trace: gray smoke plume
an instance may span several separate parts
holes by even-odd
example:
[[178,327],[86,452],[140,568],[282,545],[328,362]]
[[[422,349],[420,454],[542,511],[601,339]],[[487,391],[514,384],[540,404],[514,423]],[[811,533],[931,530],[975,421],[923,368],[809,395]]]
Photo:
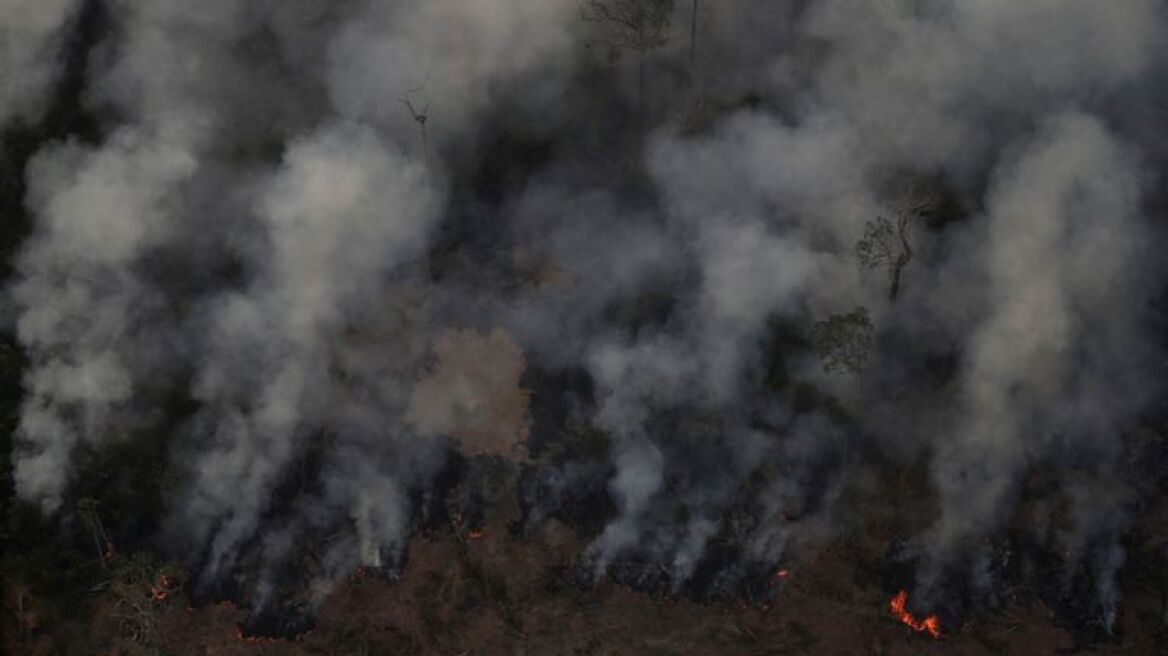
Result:
[[70,23],[76,18],[81,4],[81,0],[13,0],[6,3],[0,22],[0,123],[18,120],[32,121],[45,109],[49,93],[62,67],[61,54]]
[[[1141,264],[1148,256],[1138,215],[1141,174],[1138,159],[1091,116],[1072,113],[1053,117],[1029,143],[996,171],[987,209],[984,261],[992,311],[973,329],[963,365],[959,405],[948,434],[939,438],[934,470],[943,510],[935,532],[934,554],[968,547],[1000,525],[1014,503],[1024,467],[1090,456],[1094,476],[1115,477],[1123,431],[1147,402],[1149,337],[1134,320],[1148,291]],[[1121,499],[1103,497],[1088,506],[1078,490],[1075,522],[1085,533],[1109,522],[1122,510]]]
[[21,279],[11,288],[15,301],[24,308],[17,323],[17,334],[34,364],[26,376],[27,397],[19,428],[29,453],[15,462],[17,493],[51,511],[58,509],[69,478],[71,454],[80,442],[96,443],[132,426],[139,419],[131,409],[136,391],[170,348],[177,348],[152,320],[165,303],[133,267],[144,252],[170,238],[179,186],[193,173],[197,162],[184,145],[141,130],[125,129],[111,135],[105,147],[96,153],[68,145],[44,150],[29,167],[29,204],[39,217],[39,228],[20,256]]
[[[885,463],[928,462],[935,505],[926,521],[910,521],[921,589],[938,597],[957,571],[977,597],[993,593],[984,544],[1010,524],[1035,470],[1053,477],[1074,510],[1066,517],[1040,499],[1029,531],[1064,555],[1067,568],[1090,567],[1106,624],[1113,622],[1134,485],[1116,479],[1135,453],[1127,439],[1158,393],[1160,351],[1147,308],[1161,291],[1152,203],[1165,146],[1152,139],[1162,112],[1155,82],[1165,66],[1163,3],[1032,0],[826,0],[702,3],[691,61],[688,3],[677,3],[666,43],[643,54],[647,85],[636,84],[639,55],[603,47],[616,27],[583,20],[574,1],[283,0],[105,2],[111,25],[88,53],[83,109],[102,123],[98,143],[45,142],[25,172],[33,227],[8,288],[17,337],[30,358],[14,466],[18,495],[51,513],[68,509],[79,456],[165,425],[170,464],[179,474],[157,542],[193,562],[208,587],[253,571],[258,606],[279,596],[285,565],[310,546],[316,556],[309,584],[318,596],[357,566],[393,569],[451,457],[533,457],[547,493],[531,501],[530,518],[568,513],[571,500],[598,494],[611,503],[581,558],[586,573],[679,589],[700,576],[727,591],[845,530],[851,477]],[[0,121],[41,112],[77,11],[74,2],[33,2],[0,19]],[[929,196],[903,233],[913,249],[894,300],[884,271],[858,267],[856,241],[913,202]],[[872,332],[866,370],[826,372],[811,330],[859,307]],[[521,389],[525,375],[583,377],[582,390]],[[588,455],[570,441],[588,430],[604,436]],[[563,425],[540,423],[544,407]]]
[[[342,446],[351,440],[362,442],[363,427],[346,414],[389,412],[384,425],[392,425],[401,408],[400,391],[394,389],[392,376],[381,377],[396,364],[383,353],[346,344],[345,333],[360,304],[389,293],[383,280],[401,264],[419,255],[435,216],[434,196],[421,163],[408,161],[366,128],[345,124],[327,127],[289,146],[281,170],[260,190],[256,210],[264,230],[267,252],[261,255],[266,263],[249,288],[214,300],[208,319],[208,350],[192,384],[193,397],[206,407],[208,435],[198,436],[201,461],[179,521],[197,536],[214,534],[209,561],[212,576],[253,534],[277,481],[312,433],[357,424],[337,436]],[[399,508],[377,509],[360,489],[347,492],[357,510],[360,527],[401,525],[389,518],[403,513]],[[372,472],[352,472],[372,491],[388,484],[366,480]],[[357,348],[363,357],[347,357],[345,350]],[[361,536],[376,543],[382,536]],[[392,505],[394,494],[382,498]],[[385,514],[378,522],[370,514]]]

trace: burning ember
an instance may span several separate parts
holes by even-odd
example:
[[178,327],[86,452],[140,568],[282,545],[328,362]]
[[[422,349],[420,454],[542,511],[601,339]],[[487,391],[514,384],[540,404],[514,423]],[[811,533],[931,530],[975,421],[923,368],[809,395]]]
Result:
[[155,601],[164,601],[169,596],[173,589],[171,579],[165,575],[160,575],[158,581],[150,587],[151,598]]
[[789,569],[779,569],[775,575],[776,578],[784,581],[789,579],[791,575]]
[[239,641],[253,644],[266,642],[269,643],[278,641],[277,638],[265,636],[253,636],[245,635],[242,627],[238,626],[236,628],[236,637]]
[[935,614],[931,614],[923,619],[918,619],[907,610],[908,592],[902,589],[890,602],[890,608],[892,615],[915,631],[920,632],[928,631],[933,637],[939,639],[942,635],[939,617]]
[[470,539],[481,539],[484,535],[484,531],[481,529],[473,529],[468,531],[466,535]]

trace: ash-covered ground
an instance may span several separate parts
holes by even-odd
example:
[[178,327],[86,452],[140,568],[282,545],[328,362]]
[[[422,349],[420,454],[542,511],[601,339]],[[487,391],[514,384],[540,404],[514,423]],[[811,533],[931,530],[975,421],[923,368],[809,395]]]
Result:
[[10,0],[0,13],[0,378],[4,648],[13,653],[641,654],[1158,653],[1168,650],[1168,410],[1162,402],[1168,304],[1164,259],[1168,5],[1158,0],[205,0]]

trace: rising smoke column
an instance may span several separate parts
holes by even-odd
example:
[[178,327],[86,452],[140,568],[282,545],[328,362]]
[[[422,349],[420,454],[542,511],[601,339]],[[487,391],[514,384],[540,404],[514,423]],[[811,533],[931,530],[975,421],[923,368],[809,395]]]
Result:
[[[326,579],[342,575],[358,564],[381,566],[384,555],[402,547],[412,515],[404,496],[441,466],[443,441],[417,437],[403,419],[409,388],[429,352],[431,291],[419,268],[445,194],[439,169],[427,170],[415,145],[415,127],[398,100],[419,84],[443,103],[441,130],[456,136],[502,84],[548,62],[570,41],[557,23],[567,10],[540,3],[499,2],[488,13],[468,13],[455,3],[430,3],[420,12],[408,3],[251,3],[223,0],[192,8],[188,3],[112,3],[109,42],[92,58],[87,100],[113,121],[100,145],[46,147],[29,169],[37,231],[23,251],[13,292],[20,338],[32,359],[15,466],[19,495],[51,512],[63,505],[77,450],[155,427],[166,391],[190,382],[186,394],[200,409],[177,433],[171,450],[184,485],[172,503],[164,542],[202,567],[203,583],[229,576],[241,557],[276,563],[289,557],[306,531],[346,526],[325,553]],[[317,486],[292,514],[272,504],[293,463],[323,442]],[[456,51],[440,46],[453,21],[477,37]],[[386,67],[378,47],[404,57]],[[328,52],[324,62],[305,53]]]
[[[403,158],[368,129],[344,124],[323,130],[289,147],[283,167],[260,194],[258,211],[271,249],[250,288],[215,301],[210,322],[212,348],[196,377],[193,394],[211,416],[201,420],[211,432],[198,438],[202,454],[188,499],[180,503],[180,522],[199,544],[210,538],[208,575],[214,577],[253,533],[278,481],[312,433],[335,428],[348,412],[390,412],[381,422],[392,427],[397,401],[390,380],[379,381],[374,372],[393,365],[376,359],[340,361],[332,345],[341,343],[356,306],[389,293],[383,282],[401,263],[418,256],[434,218],[434,198],[424,167]],[[359,502],[362,526],[376,525],[394,535],[401,522],[385,518],[373,523],[369,513],[403,514],[400,509],[380,510],[370,498]],[[354,421],[355,437],[341,433],[341,444],[354,438],[374,449]],[[373,491],[385,486],[370,480],[366,488]],[[376,544],[385,534],[365,537]],[[391,505],[395,495],[384,496]]]
[[[1142,177],[1138,159],[1094,117],[1072,113],[1051,118],[1013,160],[1002,163],[989,196],[985,260],[993,310],[971,335],[962,377],[961,406],[949,434],[939,442],[934,471],[942,502],[942,514],[929,547],[938,557],[973,548],[979,538],[995,532],[1017,501],[1024,467],[1056,467],[1065,461],[1081,468],[1087,463],[1105,480],[1115,475],[1123,443],[1120,436],[1148,400],[1146,355],[1151,344],[1138,323],[1142,302],[1152,290],[1142,276],[1146,254],[1139,210]],[[1122,512],[1121,499],[1100,499],[1093,504],[1078,503],[1074,530],[1087,537],[1101,526],[1111,542],[1118,537],[1108,523]],[[1101,587],[1111,585],[1115,565],[1107,565],[1098,574]],[[1110,626],[1114,613],[1114,594],[1102,591]],[[1070,550],[1072,561],[1082,555]]]
[[80,11],[82,0],[15,0],[5,4],[3,15],[0,19],[0,125],[15,119],[31,122],[45,109],[48,96],[61,69],[63,50],[70,26]]
[[[108,2],[115,28],[90,62],[86,105],[106,121],[99,145],[47,144],[27,172],[36,230],[21,254],[11,291],[19,340],[30,356],[16,465],[18,494],[52,512],[67,502],[74,453],[156,424],[167,386],[199,407],[170,445],[185,485],[171,501],[164,542],[200,566],[208,583],[259,562],[267,589],[305,541],[329,532],[318,588],[355,566],[392,563],[414,522],[410,494],[427,491],[453,434],[473,453],[502,451],[511,433],[475,432],[460,414],[531,368],[584,371],[596,389],[595,403],[572,412],[612,436],[606,491],[618,511],[584,554],[592,576],[633,560],[679,587],[695,573],[715,536],[734,531],[743,559],[773,566],[794,543],[841,530],[832,509],[863,439],[904,462],[929,453],[939,501],[937,524],[920,535],[923,587],[936,586],[947,567],[971,567],[970,545],[1001,529],[1029,467],[1071,470],[1085,457],[1096,463],[1086,480],[1066,475],[1068,494],[1086,500],[1061,544],[1099,570],[1100,594],[1109,600],[1118,551],[1126,492],[1106,484],[1127,453],[1117,435],[1156,386],[1138,309],[1149,294],[1142,146],[1128,120],[1164,43],[1161,8],[1154,0],[1108,3],[1090,0],[705,3],[697,82],[680,82],[678,40],[648,56],[655,68],[648,114],[633,121],[631,90],[613,83],[572,3],[537,0],[437,1]],[[813,385],[848,411],[847,423],[822,408],[797,410],[792,393],[765,385],[775,323],[795,326],[866,305],[879,330],[870,371],[831,377],[805,348],[781,353],[790,377]],[[879,276],[862,276],[852,254],[866,223],[894,203],[887,189],[900,179],[940,181],[970,216],[942,227],[914,226],[915,250],[901,299],[889,305]],[[51,50],[76,9],[69,3],[44,1],[3,19],[0,35],[25,27],[0,78],[14,94],[0,117],[33,115],[53,76]],[[501,346],[500,371],[460,386],[447,331],[471,327]],[[531,171],[494,177],[501,189],[476,188],[492,167],[510,172],[512,151],[490,149],[518,136],[551,143]],[[496,259],[455,242],[461,275],[436,273],[427,260],[446,227],[473,234]],[[960,365],[953,383],[939,390],[919,381],[915,359],[940,351],[956,351]],[[666,299],[649,317],[625,322],[617,311],[649,297]],[[314,480],[289,500],[284,483],[311,460]],[[518,262],[547,261],[525,285],[506,285]],[[427,112],[426,142],[402,99]]]
[[137,387],[158,363],[150,349],[178,348],[154,324],[165,303],[134,268],[147,249],[168,238],[179,188],[195,169],[195,159],[182,143],[174,143],[142,131],[126,130],[111,136],[105,148],[95,153],[71,145],[44,152],[30,167],[30,203],[40,218],[40,229],[25,247],[18,264],[21,278],[12,290],[15,301],[27,308],[17,322],[17,335],[33,362],[25,380],[26,398],[19,430],[24,442],[14,470],[18,494],[51,512],[59,507],[68,482],[71,457],[79,442],[99,443],[117,429],[132,430],[137,420],[132,403]]
[[[809,34],[830,40],[837,48],[816,84],[818,98],[845,116],[878,167],[942,172],[985,213],[925,243],[947,255],[927,265],[926,281],[883,320],[929,344],[930,337],[957,346],[961,354],[960,382],[955,391],[889,400],[888,409],[869,412],[871,428],[889,427],[888,442],[915,439],[931,451],[933,475],[941,494],[941,520],[923,538],[922,584],[938,594],[950,567],[965,569],[975,595],[987,595],[994,584],[987,575],[983,539],[996,534],[1015,510],[1025,471],[1089,467],[1091,483],[1066,482],[1073,491],[1084,484],[1100,492],[1097,502],[1079,512],[1059,544],[1069,544],[1068,572],[1083,558],[1091,558],[1109,626],[1114,613],[1113,580],[1125,492],[1109,491],[1126,447],[1123,437],[1157,381],[1146,363],[1151,339],[1140,325],[1156,284],[1147,277],[1158,271],[1142,247],[1155,236],[1143,213],[1145,171],[1134,141],[1140,82],[1149,78],[1162,51],[1164,24],[1161,6],[1149,1],[1108,8],[1091,3],[892,3],[858,8],[847,3],[819,2],[806,17]],[[919,384],[884,374],[882,384],[920,390]],[[1103,543],[1097,556],[1087,554],[1086,543]],[[903,354],[887,353],[887,362],[902,360]],[[872,20],[857,20],[856,10]]]

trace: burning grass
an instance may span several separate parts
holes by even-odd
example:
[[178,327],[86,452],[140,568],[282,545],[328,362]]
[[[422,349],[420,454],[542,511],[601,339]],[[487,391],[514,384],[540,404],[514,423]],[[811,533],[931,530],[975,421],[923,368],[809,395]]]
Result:
[[[1004,596],[1005,609],[968,608],[957,612],[942,603],[923,616],[910,611],[912,562],[899,569],[890,537],[900,532],[894,526],[883,532],[860,530],[813,549],[791,549],[780,566],[773,562],[743,576],[766,593],[756,593],[751,585],[722,588],[732,596],[702,597],[689,590],[642,592],[608,577],[582,585],[576,574],[589,537],[575,525],[552,519],[519,526],[518,508],[500,512],[505,504],[489,503],[479,513],[455,514],[412,539],[404,569],[390,580],[371,568],[357,569],[326,598],[311,618],[294,604],[274,605],[265,613],[253,613],[229,603],[188,602],[182,574],[149,561],[117,555],[110,569],[125,574],[132,585],[115,591],[130,595],[138,622],[110,631],[108,622],[129,608],[107,588],[93,599],[108,619],[95,625],[105,644],[126,644],[125,652],[156,647],[186,653],[301,655],[327,653],[513,653],[520,649],[545,654],[597,653],[840,654],[866,653],[1033,654],[1074,647],[1078,640],[1036,596]],[[1156,653],[1155,632],[1130,625],[1147,612],[1126,614],[1123,643],[1095,645],[1097,653]],[[57,653],[30,647],[37,637],[26,629],[13,653]],[[1125,595],[1132,607],[1158,608],[1156,598]],[[18,606],[27,610],[32,603],[26,591]],[[721,563],[736,562],[730,550]]]
[[936,639],[941,639],[942,633],[940,619],[936,614],[931,614],[923,618],[918,618],[907,610],[909,595],[907,591],[902,590],[890,600],[889,605],[893,617],[917,632],[926,632]]
[[[920,633],[936,638],[944,627],[934,615],[921,617],[909,612],[911,595],[905,590],[889,601],[880,583],[856,581],[856,549],[828,548],[815,558],[760,574],[776,592],[766,604],[740,599],[701,601],[682,595],[646,594],[604,579],[584,589],[573,578],[576,557],[585,543],[566,526],[558,524],[520,537],[489,524],[491,539],[480,548],[466,549],[454,530],[417,537],[410,546],[409,565],[396,583],[367,573],[340,585],[319,609],[314,629],[283,638],[273,630],[303,616],[291,607],[280,607],[261,617],[226,602],[191,608],[172,600],[185,598],[180,577],[154,569],[133,588],[136,601],[151,615],[150,644],[177,653],[260,654],[297,656],[326,653],[493,653],[514,653],[519,649],[548,655],[582,653],[773,654],[803,655],[872,653],[895,654],[925,653],[1030,655],[1070,647],[1075,642],[1038,603],[971,616],[961,631],[944,632],[945,642],[921,641]],[[1128,628],[1123,645],[1099,644],[1097,654],[1157,653],[1149,632]],[[129,634],[106,633],[108,625],[97,624],[94,632],[104,644],[125,644],[127,654],[144,645]],[[23,643],[9,653],[58,653]],[[108,609],[111,598],[108,590],[94,597],[95,604]],[[876,546],[863,555],[878,560],[883,551]],[[1156,599],[1130,602],[1152,608]],[[890,610],[898,621],[887,621]]]

